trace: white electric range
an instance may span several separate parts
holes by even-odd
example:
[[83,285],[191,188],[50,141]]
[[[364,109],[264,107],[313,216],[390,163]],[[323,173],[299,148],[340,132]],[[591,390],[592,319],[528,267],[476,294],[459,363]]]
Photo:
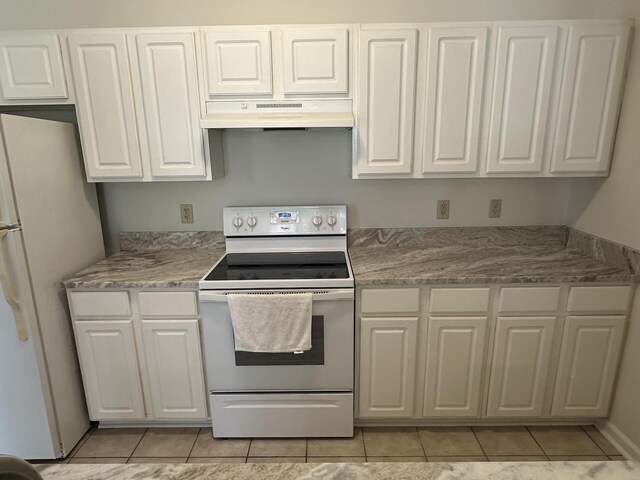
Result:
[[[347,250],[347,219],[345,206],[298,206],[294,207],[226,207],[223,212],[227,252],[199,282],[204,354],[214,436],[219,437],[347,437],[353,435],[354,313],[354,281]],[[255,353],[235,351],[232,325],[226,295],[245,293],[260,295],[312,292],[312,349],[301,353]]]

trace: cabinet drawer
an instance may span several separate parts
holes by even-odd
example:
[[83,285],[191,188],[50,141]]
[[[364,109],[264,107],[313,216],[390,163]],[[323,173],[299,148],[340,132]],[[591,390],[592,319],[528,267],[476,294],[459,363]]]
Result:
[[139,303],[141,316],[146,317],[165,317],[198,316],[197,300],[195,292],[145,292],[139,294]]
[[468,313],[487,312],[489,308],[489,299],[490,289],[488,288],[434,288],[431,290],[430,305],[430,313]]
[[570,312],[583,312],[587,313],[594,312],[627,312],[631,290],[630,286],[590,286],[588,287],[573,287],[570,291],[567,310]]
[[505,288],[501,289],[498,308],[500,313],[521,312],[555,312],[558,308],[560,291],[560,287],[516,287],[512,288]]
[[128,292],[124,291],[117,291],[113,292],[72,292],[70,296],[70,300],[72,311],[75,317],[127,317],[131,316]]
[[419,288],[404,288],[402,289],[363,289],[361,292],[361,313],[366,314],[408,313],[417,313],[419,308]]

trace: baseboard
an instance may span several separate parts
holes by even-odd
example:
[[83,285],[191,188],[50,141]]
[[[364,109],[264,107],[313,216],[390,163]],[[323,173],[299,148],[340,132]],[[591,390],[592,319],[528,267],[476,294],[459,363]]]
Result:
[[640,447],[637,445],[628,437],[615,425],[610,421],[605,420],[597,423],[597,426],[600,431],[626,459],[631,460],[640,461]]
[[544,419],[538,420],[533,418],[512,420],[510,419],[454,419],[450,418],[441,420],[432,418],[428,420],[422,419],[355,419],[353,424],[357,427],[446,427],[464,426],[466,427],[473,426],[483,427],[496,426],[571,426],[594,425],[594,419]]
[[134,421],[130,422],[116,421],[111,422],[107,421],[100,421],[97,428],[160,428],[164,427],[171,428],[198,427],[202,428],[211,427],[211,421],[205,421],[200,420],[196,421]]

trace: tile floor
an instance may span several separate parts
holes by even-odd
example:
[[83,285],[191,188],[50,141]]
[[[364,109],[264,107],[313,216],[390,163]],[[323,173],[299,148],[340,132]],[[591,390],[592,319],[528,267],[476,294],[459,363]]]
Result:
[[64,463],[187,463],[318,462],[433,462],[483,461],[624,460],[619,453],[594,426],[567,426],[563,427],[478,427],[358,428],[352,439],[214,439],[209,428],[94,429],[85,436],[68,458],[60,461]]

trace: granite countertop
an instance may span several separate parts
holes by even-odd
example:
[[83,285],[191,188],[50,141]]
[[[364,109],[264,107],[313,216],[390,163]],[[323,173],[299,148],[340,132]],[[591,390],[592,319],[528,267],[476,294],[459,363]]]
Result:
[[[386,229],[358,229],[349,231],[349,253],[357,285],[383,285],[518,283],[617,282],[639,281],[640,253],[605,241],[589,240],[562,226],[538,227],[497,227]],[[64,285],[68,288],[183,288],[197,289],[199,280],[224,253],[224,238],[220,232],[124,232],[120,236],[122,252],[113,255],[65,280]]]
[[257,463],[253,464],[137,464],[114,465],[110,464],[94,465],[40,465],[36,467],[45,480],[100,480],[177,479],[200,480],[208,479],[227,480],[273,480],[277,479],[324,480],[380,480],[384,479],[413,480],[549,480],[553,479],[572,480],[599,479],[634,480],[640,479],[640,464],[633,462],[550,462],[472,463],[390,463],[276,464]]

